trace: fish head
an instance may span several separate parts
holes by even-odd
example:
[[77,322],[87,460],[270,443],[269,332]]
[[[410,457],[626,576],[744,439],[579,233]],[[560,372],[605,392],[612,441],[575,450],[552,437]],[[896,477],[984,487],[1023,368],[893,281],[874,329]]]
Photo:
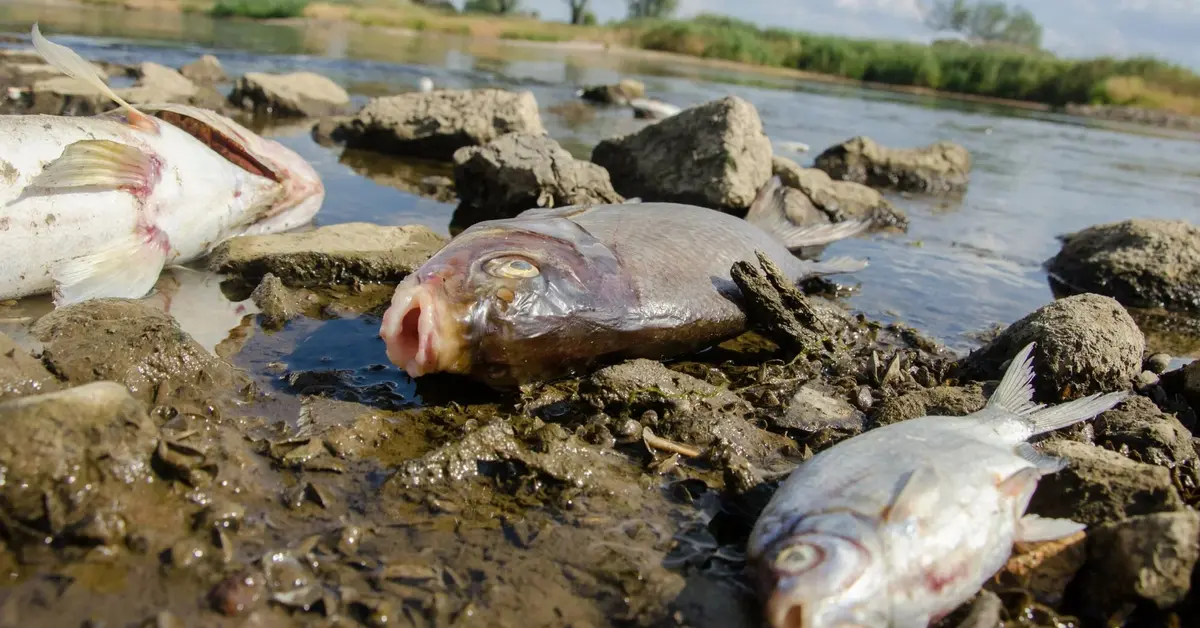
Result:
[[[391,304],[385,313],[380,330],[390,360],[414,377],[436,372],[468,374],[494,385],[513,385],[537,377],[544,367],[557,366],[606,342],[604,330],[617,324],[631,306],[632,289],[612,251],[577,224],[562,218],[518,218],[480,222],[461,233],[398,285]],[[582,343],[590,343],[585,352],[581,350]]]
[[890,605],[882,547],[873,533],[858,521],[846,515],[829,517],[819,517],[816,526],[805,526],[804,530],[794,531],[769,544],[756,561],[766,603],[765,618],[770,628],[846,628],[889,625]]
[[140,109],[185,131],[231,162],[251,174],[274,183],[280,190],[250,202],[256,210],[249,214],[239,235],[261,235],[289,230],[308,223],[323,205],[325,190],[322,180],[311,164],[297,153],[276,141],[262,137],[231,119],[211,110],[180,104],[140,105]]

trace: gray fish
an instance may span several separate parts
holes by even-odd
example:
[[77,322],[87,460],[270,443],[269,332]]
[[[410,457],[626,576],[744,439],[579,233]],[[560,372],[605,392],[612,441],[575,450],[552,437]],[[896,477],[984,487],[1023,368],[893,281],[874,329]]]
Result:
[[756,523],[748,544],[747,557],[758,573],[766,600],[766,617],[771,628],[837,628],[848,626],[923,628],[963,604],[1008,561],[1014,542],[1050,541],[1083,531],[1083,523],[1024,514],[1041,476],[1061,471],[1066,462],[1040,453],[1026,441],[1033,436],[1072,425],[1110,409],[1125,398],[1126,392],[1090,396],[1051,408],[1032,403],[1032,343],[1017,355],[985,408],[963,417],[926,416],[874,429],[828,448],[797,468],[778,489]]
[[747,329],[740,292],[730,275],[734,261],[756,262],[756,250],[768,254],[791,279],[860,270],[867,262],[844,258],[815,262],[796,258],[791,249],[824,244],[860,233],[871,225],[867,220],[798,227],[786,219],[777,178],[763,187],[745,219],[702,207],[657,202],[533,209],[514,218],[479,222],[461,233],[399,284],[379,330],[391,361],[415,377],[436,372],[465,374],[499,387],[553,378],[583,369],[604,357],[646,357],[659,359],[716,344]]

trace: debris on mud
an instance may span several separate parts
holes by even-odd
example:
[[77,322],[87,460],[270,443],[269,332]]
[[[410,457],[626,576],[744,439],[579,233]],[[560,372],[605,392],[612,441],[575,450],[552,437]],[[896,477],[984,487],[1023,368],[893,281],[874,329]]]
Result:
[[576,159],[549,136],[513,132],[482,146],[461,148],[455,154],[454,183],[460,202],[454,213],[453,224],[464,228],[483,220],[509,218],[531,208],[551,208],[572,205],[619,203],[625,199],[613,190],[607,171],[596,164]]
[[1128,306],[1143,308],[1163,308],[1174,311],[1200,312],[1200,228],[1182,220],[1134,219],[1093,226],[1062,237],[1062,249],[1046,263],[1051,279],[1076,292],[1093,292],[1109,296]]
[[616,191],[626,197],[638,197],[645,201],[681,202],[730,211],[744,210],[750,206],[760,189],[771,176],[772,149],[755,106],[738,97],[731,96],[694,107],[628,135],[601,141],[592,152],[591,161],[607,169]]
[[395,283],[418,267],[444,244],[445,240],[427,227],[416,225],[393,227],[364,223],[342,223],[314,229],[310,231],[234,238],[220,245],[209,257],[208,268],[215,272],[239,275],[250,281],[258,281],[269,272],[291,287],[312,287],[343,283],[384,282]]
[[859,136],[827,149],[815,159],[814,166],[826,172],[832,179],[860,183],[871,187],[932,194],[958,194],[964,192],[968,184],[972,164],[969,152],[963,146],[947,141],[940,141],[925,147],[900,149],[881,146],[870,138]]
[[0,401],[31,394],[54,391],[60,388],[59,382],[43,365],[40,361],[31,356],[8,336],[0,332]]

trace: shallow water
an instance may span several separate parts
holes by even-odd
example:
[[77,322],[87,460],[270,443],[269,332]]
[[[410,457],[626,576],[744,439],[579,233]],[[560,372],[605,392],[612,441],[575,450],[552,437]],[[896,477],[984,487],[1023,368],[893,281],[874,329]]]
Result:
[[[867,257],[871,267],[839,281],[861,287],[849,303],[874,319],[906,322],[960,352],[975,345],[972,335],[997,323],[1008,324],[1054,298],[1041,263],[1058,250],[1056,236],[1098,223],[1133,217],[1193,218],[1200,206],[1200,143],[1162,133],[1133,133],[1110,124],[1060,115],[763,76],[746,76],[697,64],[510,42],[472,42],[458,37],[413,35],[340,25],[269,24],[214,20],[198,15],[155,14],[90,7],[42,7],[17,4],[0,7],[0,30],[24,35],[36,19],[50,35],[87,57],[127,63],[151,60],[177,67],[207,52],[217,55],[232,76],[248,71],[312,70],[343,84],[359,104],[372,96],[411,90],[423,74],[445,87],[501,86],[534,91],[550,134],[580,158],[601,138],[634,131],[644,125],[625,110],[601,110],[584,119],[554,112],[555,106],[574,102],[577,86],[633,76],[644,81],[651,96],[685,107],[733,93],[755,104],[778,151],[807,165],[823,148],[863,133],[886,145],[913,146],[946,139],[964,144],[975,159],[970,189],[960,201],[888,196],[911,216],[907,234],[875,234],[833,244],[825,254]],[[318,225],[360,220],[392,225],[423,223],[445,234],[453,206],[410,193],[413,165],[369,154],[325,148],[311,140],[308,122],[263,130],[314,162],[329,191]],[[318,336],[344,368],[365,368],[383,358],[369,321],[353,323],[308,321],[282,332],[296,342]],[[786,144],[799,141],[813,147],[807,155],[788,154]],[[1196,342],[1174,351],[1194,355]],[[410,381],[394,383],[408,391]]]

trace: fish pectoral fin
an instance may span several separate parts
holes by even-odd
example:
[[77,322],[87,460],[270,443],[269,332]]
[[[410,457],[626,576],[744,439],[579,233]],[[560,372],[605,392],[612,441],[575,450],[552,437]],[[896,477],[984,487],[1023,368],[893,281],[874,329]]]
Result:
[[1071,536],[1086,529],[1086,525],[1069,519],[1044,518],[1034,514],[1027,514],[1018,521],[1015,540],[1019,542],[1034,543],[1057,540]]
[[1058,472],[1067,466],[1067,462],[1065,459],[1045,454],[1039,451],[1027,442],[1023,442],[1014,447],[1014,453],[1029,462],[1035,465],[1040,472],[1044,474],[1049,474]]
[[883,519],[889,521],[900,521],[911,518],[920,517],[922,513],[932,512],[937,506],[940,496],[940,476],[932,466],[923,466],[915,469],[906,476],[898,486],[897,491],[889,506]]
[[47,165],[29,184],[34,188],[68,188],[94,186],[112,189],[125,189],[144,190],[148,188],[157,169],[152,156],[136,147],[108,140],[80,140],[67,146],[59,157]]
[[142,298],[153,288],[164,266],[167,248],[164,243],[141,232],[135,232],[97,252],[70,260],[55,269],[53,276],[56,286],[54,292],[55,306],[59,307],[95,298]]
[[158,128],[152,118],[142,113],[120,97],[107,85],[94,66],[69,48],[49,41],[41,34],[38,23],[34,22],[31,33],[33,46],[48,64],[71,77],[85,81],[126,110],[130,125],[151,130]]

